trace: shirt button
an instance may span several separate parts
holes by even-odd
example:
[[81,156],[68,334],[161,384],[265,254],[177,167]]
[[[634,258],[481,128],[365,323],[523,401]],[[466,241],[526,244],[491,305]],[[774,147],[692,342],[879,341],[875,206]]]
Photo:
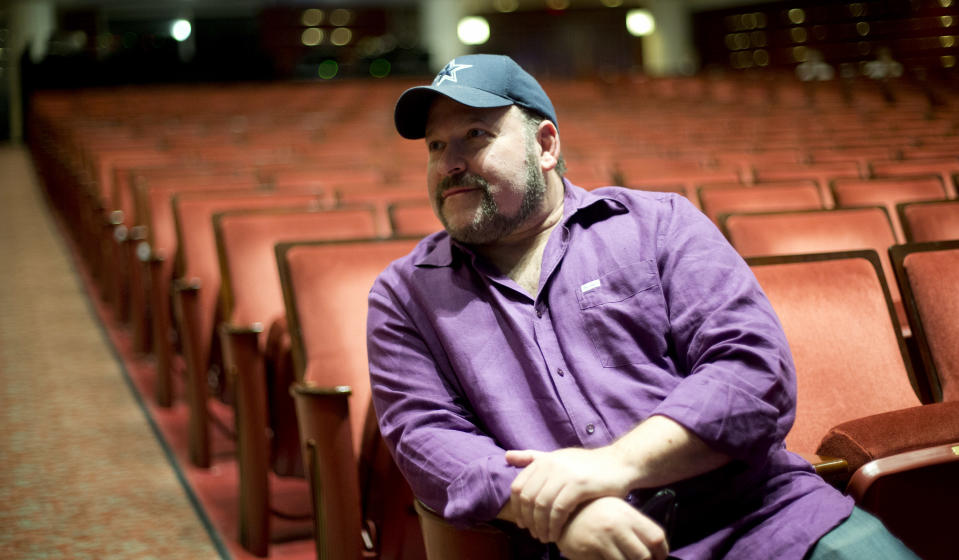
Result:
[[557,371],[557,374],[562,377],[563,376],[564,376],[566,372],[561,368],[560,367]]
[[589,434],[593,434],[595,430],[595,428],[594,424],[590,423],[588,424],[587,424],[585,428],[587,433]]

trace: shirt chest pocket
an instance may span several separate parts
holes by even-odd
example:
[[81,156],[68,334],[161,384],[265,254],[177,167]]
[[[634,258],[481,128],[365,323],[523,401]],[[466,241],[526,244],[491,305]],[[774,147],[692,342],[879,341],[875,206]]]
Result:
[[604,367],[613,367],[655,361],[665,355],[666,349],[665,337],[668,325],[665,306],[654,260],[646,260],[636,262],[606,274],[597,279],[584,283],[576,293],[586,330]]

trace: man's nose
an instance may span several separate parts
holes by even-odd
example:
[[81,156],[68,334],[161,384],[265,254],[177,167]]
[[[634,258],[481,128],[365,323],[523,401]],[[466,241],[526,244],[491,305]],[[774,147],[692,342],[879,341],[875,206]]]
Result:
[[445,176],[449,176],[456,175],[467,170],[466,159],[461,147],[457,146],[455,143],[451,143],[444,149],[441,160],[441,169]]

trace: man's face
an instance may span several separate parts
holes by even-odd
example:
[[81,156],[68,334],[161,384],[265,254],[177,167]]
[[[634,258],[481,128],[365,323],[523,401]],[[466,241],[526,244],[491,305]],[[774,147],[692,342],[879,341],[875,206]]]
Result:
[[441,96],[432,105],[427,120],[425,137],[429,155],[427,178],[430,196],[434,210],[446,229],[455,240],[470,244],[487,244],[503,238],[522,226],[529,217],[541,208],[545,192],[545,182],[540,164],[538,147],[520,110],[513,106],[488,109],[471,108]]

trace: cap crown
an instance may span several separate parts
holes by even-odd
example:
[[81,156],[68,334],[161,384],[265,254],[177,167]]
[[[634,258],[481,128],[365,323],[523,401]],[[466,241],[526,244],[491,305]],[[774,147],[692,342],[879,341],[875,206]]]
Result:
[[431,105],[436,95],[442,95],[468,106],[482,108],[502,107],[515,104],[535,112],[557,124],[554,108],[546,93],[534,78],[509,57],[501,55],[477,54],[458,57],[450,61],[435,77],[431,85],[411,88],[402,94],[397,103],[394,118],[398,132],[406,138],[422,138],[425,133],[425,122]]

